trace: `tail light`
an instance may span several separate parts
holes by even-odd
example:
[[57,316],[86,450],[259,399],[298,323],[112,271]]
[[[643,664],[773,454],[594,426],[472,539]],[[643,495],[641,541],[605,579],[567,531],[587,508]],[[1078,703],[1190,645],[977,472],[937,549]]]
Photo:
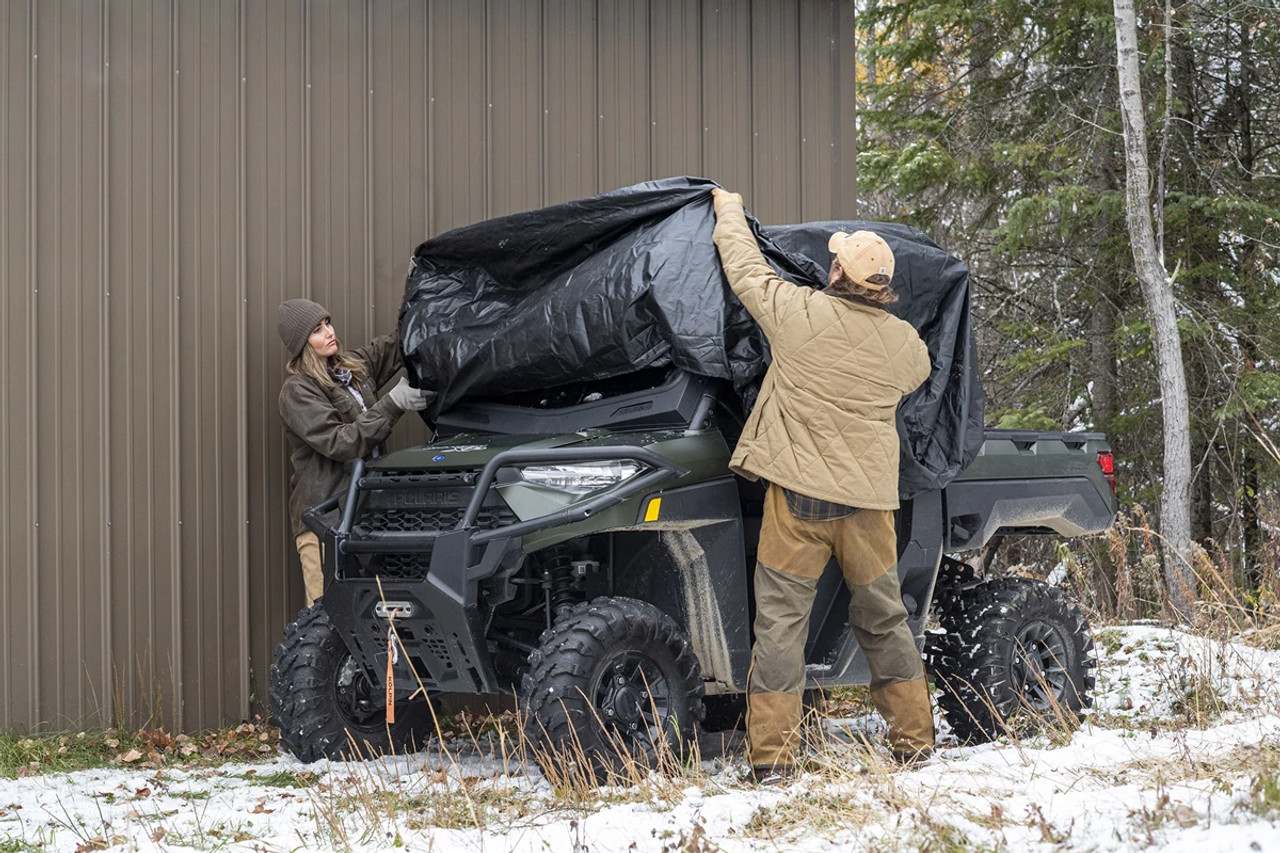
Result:
[[1114,468],[1114,458],[1112,453],[1108,451],[1101,451],[1097,453],[1097,461],[1111,490],[1112,494],[1115,495],[1116,487]]

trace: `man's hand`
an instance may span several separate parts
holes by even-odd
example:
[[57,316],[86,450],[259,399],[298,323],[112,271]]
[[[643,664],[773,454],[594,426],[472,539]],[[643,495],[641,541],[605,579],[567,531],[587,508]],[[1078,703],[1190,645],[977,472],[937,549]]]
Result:
[[743,200],[741,194],[730,192],[720,187],[712,188],[713,203],[715,212],[718,217],[725,204],[735,203],[739,205],[743,205]]
[[402,376],[399,381],[387,394],[395,405],[403,411],[420,411],[426,408],[428,401],[423,391],[411,387],[407,378]]

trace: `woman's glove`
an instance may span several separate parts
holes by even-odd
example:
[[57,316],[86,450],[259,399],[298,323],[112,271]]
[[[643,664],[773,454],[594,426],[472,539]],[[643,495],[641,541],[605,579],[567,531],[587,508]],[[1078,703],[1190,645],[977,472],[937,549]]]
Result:
[[425,393],[421,390],[413,388],[409,383],[407,377],[402,376],[397,384],[387,393],[394,404],[403,411],[420,411],[426,408],[428,402]]

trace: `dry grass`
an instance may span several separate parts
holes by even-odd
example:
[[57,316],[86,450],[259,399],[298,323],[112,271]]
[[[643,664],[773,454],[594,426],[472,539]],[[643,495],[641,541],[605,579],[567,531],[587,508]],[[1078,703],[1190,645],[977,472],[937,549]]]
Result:
[[[1066,570],[1066,586],[1073,597],[1085,607],[1095,624],[1155,620],[1172,625],[1178,621],[1169,607],[1162,567],[1162,537],[1142,506],[1136,504],[1120,511],[1114,526],[1102,536],[1080,541],[1055,540],[1053,560]],[[1241,557],[1210,541],[1207,547],[1193,545],[1192,568],[1196,583],[1194,609],[1189,630],[1219,639],[1258,635],[1258,642],[1274,649],[1280,640],[1280,533],[1274,532],[1263,542],[1260,552]],[[1273,502],[1265,507],[1267,530],[1280,531],[1280,506]],[[1045,574],[1021,564],[1008,570],[1033,576]],[[1242,561],[1258,568],[1253,577],[1241,567]]]
[[[364,762],[348,763],[340,785],[329,782],[308,787],[320,838],[333,850],[351,850],[367,845],[398,846],[406,833],[428,829],[492,830],[554,815],[584,816],[607,804],[646,803],[652,811],[665,811],[680,801],[689,786],[705,786],[709,781],[697,751],[682,758],[663,743],[653,763],[644,760],[624,743],[617,742],[608,774],[598,781],[591,771],[593,763],[578,743],[554,753],[537,752],[519,735],[525,723],[518,711],[485,715],[462,711],[443,724],[438,720],[429,760],[420,756],[366,755]],[[705,836],[696,833],[679,836],[680,850],[710,851]],[[485,775],[458,775],[457,768],[480,756],[493,772]],[[387,773],[387,763],[422,768],[417,773]]]

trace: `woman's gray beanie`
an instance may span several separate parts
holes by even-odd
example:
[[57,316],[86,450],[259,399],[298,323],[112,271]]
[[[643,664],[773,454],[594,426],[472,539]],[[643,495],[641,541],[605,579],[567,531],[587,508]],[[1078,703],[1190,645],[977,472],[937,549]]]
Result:
[[299,298],[288,300],[280,304],[278,310],[278,332],[291,359],[299,355],[307,344],[311,334],[322,321],[332,316],[323,306],[311,300]]

